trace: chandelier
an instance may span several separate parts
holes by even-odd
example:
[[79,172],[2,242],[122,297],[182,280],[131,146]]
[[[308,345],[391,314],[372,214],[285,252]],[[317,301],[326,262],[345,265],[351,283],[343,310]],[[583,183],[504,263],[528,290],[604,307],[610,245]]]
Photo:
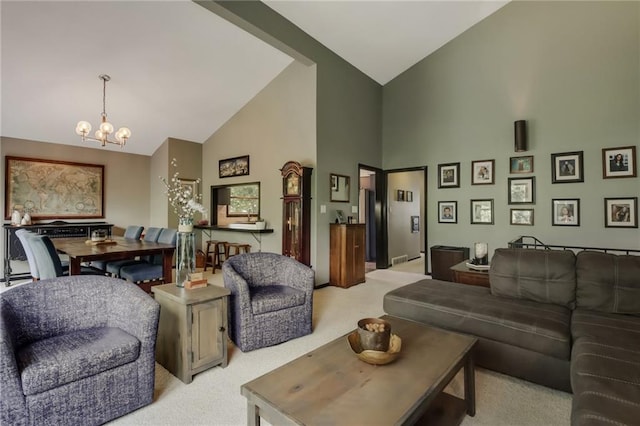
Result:
[[106,106],[106,82],[111,80],[110,75],[103,74],[98,77],[103,81],[103,110],[101,114],[101,123],[98,130],[95,133],[95,137],[87,136],[91,131],[92,127],[90,123],[86,121],[79,121],[76,127],[76,133],[82,137],[83,142],[87,140],[99,141],[103,147],[108,143],[119,145],[123,148],[127,140],[131,135],[130,129],[122,126],[115,134],[115,141],[109,139],[109,135],[114,132],[114,127],[111,123],[107,121]]

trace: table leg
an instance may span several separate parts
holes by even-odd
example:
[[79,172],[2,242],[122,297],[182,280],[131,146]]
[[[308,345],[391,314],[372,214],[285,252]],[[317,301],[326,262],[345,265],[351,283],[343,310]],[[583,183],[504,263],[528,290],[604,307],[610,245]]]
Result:
[[466,411],[469,416],[475,416],[475,369],[473,357],[471,354],[468,354],[464,368],[464,391],[465,395]]
[[80,275],[81,273],[81,259],[78,257],[72,257],[74,258],[70,258],[70,266],[69,275]]
[[247,409],[247,425],[250,426],[259,426],[260,424],[259,408],[254,404],[250,402],[248,402]]
[[165,284],[173,282],[172,272],[173,262],[173,255],[174,249],[168,250],[163,250],[163,279]]

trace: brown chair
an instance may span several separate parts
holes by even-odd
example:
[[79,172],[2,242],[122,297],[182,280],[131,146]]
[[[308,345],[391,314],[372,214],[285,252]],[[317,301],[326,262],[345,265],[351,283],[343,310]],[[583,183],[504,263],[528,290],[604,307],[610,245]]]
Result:
[[221,267],[223,260],[220,256],[225,256],[226,260],[226,245],[229,243],[225,241],[212,240],[208,240],[207,243],[205,255],[205,260],[204,271],[206,271],[208,265],[212,267],[212,273],[215,273],[215,269]]

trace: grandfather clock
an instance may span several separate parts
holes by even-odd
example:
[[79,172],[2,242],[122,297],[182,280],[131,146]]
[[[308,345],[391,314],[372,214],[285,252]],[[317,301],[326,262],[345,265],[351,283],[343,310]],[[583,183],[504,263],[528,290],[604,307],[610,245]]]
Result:
[[283,235],[282,254],[293,258],[310,267],[310,248],[311,180],[312,168],[301,166],[298,162],[290,161],[285,163],[281,170],[283,181]]

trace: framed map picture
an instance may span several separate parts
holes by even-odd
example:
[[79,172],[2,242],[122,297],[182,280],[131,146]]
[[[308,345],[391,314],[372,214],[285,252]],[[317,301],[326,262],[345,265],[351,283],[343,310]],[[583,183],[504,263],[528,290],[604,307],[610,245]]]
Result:
[[13,210],[18,210],[23,214],[28,212],[34,220],[59,219],[104,218],[104,165],[89,164],[7,156],[5,167],[6,176],[5,181],[5,219],[9,219]]

